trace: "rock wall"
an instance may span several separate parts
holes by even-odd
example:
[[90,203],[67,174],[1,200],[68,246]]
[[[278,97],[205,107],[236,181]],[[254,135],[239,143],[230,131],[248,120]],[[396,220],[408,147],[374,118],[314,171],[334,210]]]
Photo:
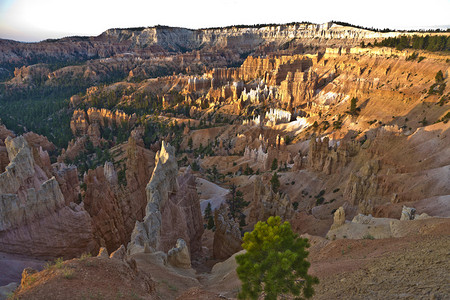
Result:
[[16,137],[15,136],[12,131],[8,130],[5,126],[0,124],[0,173],[4,172],[6,167],[9,163],[10,161],[9,159],[7,150],[4,142],[5,140],[8,136],[12,137]]
[[166,252],[174,245],[179,237],[186,241],[189,250],[191,254],[198,254],[201,250],[201,238],[204,230],[199,198],[197,193],[195,177],[190,172],[189,168],[185,173],[177,177],[178,187],[177,193],[169,198],[162,207],[161,213],[162,217],[161,232],[161,238],[160,249]]
[[149,180],[152,168],[153,152],[137,145],[135,138],[130,137],[128,143],[122,146],[125,153],[125,172],[126,184],[118,181],[118,176],[114,166],[111,162],[106,162],[104,166],[100,166],[94,170],[89,170],[83,180],[86,185],[86,191],[84,194],[83,201],[85,208],[89,213],[92,218],[95,230],[95,240],[110,252],[116,249],[122,244],[126,245],[130,240],[130,236],[134,227],[136,220],[141,221],[145,214],[145,208],[147,203],[145,191],[145,187]]
[[88,213],[84,210],[83,206],[72,203],[66,205],[63,194],[55,177],[49,178],[39,165],[34,160],[32,150],[24,137],[13,138],[8,137],[5,142],[10,162],[5,172],[0,175],[0,251],[50,258],[59,256],[72,257],[86,251],[93,251],[97,246],[93,238],[93,227]]
[[229,216],[229,210],[223,203],[219,208],[214,211],[214,219],[216,228],[214,232],[213,249],[213,255],[215,259],[225,259],[229,257],[238,251],[242,250],[241,243],[242,245],[241,235],[238,224]]
[[88,171],[83,180],[86,185],[86,190],[83,201],[86,210],[92,218],[94,229],[94,236],[96,240],[102,247],[106,247],[110,252],[116,249],[122,244],[127,242],[128,238],[123,218],[122,206],[116,192],[119,187],[117,182],[108,181],[111,177],[109,173],[111,167],[106,162],[105,167],[101,166],[93,170]]

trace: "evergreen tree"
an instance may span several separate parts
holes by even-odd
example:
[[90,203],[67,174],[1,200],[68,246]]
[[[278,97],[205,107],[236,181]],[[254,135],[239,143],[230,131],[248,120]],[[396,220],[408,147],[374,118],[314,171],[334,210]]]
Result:
[[248,206],[249,202],[245,201],[243,197],[243,193],[242,192],[237,190],[236,184],[232,184],[230,187],[230,194],[229,198],[227,202],[230,208],[230,212],[233,218],[235,218],[241,214],[243,209]]
[[214,228],[215,227],[214,218],[211,214],[208,218],[207,229],[210,230]]
[[443,73],[440,69],[436,74],[435,79],[436,82],[438,83],[443,81],[444,79]]
[[280,185],[280,182],[278,178],[277,172],[275,172],[272,177],[270,181],[272,190],[274,193],[278,193]]
[[204,219],[207,220],[209,219],[210,216],[211,218],[212,214],[211,204],[212,203],[208,202],[207,206],[204,211]]
[[286,295],[291,294],[295,296],[303,295],[303,297],[308,298],[312,297],[314,293],[313,285],[319,283],[317,278],[307,274],[310,264],[306,259],[309,253],[306,250],[309,246],[307,239],[300,238],[292,232],[291,225],[287,222],[281,223],[281,219],[278,215],[277,217],[271,217],[265,222],[259,222],[255,225],[255,229],[250,233],[245,233],[242,246],[247,252],[244,254],[236,256],[236,260],[238,264],[237,271],[238,276],[242,283],[242,289],[237,296],[241,299],[257,299],[262,295],[267,299],[276,299],[280,295]]
[[356,104],[357,100],[354,96],[351,100],[350,106],[350,110],[351,114],[355,114],[356,112]]
[[245,218],[246,218],[245,214],[242,213],[240,217],[239,226],[242,227],[246,226],[247,225],[246,222]]
[[278,167],[278,161],[275,157],[272,162],[271,169],[273,171],[277,169]]

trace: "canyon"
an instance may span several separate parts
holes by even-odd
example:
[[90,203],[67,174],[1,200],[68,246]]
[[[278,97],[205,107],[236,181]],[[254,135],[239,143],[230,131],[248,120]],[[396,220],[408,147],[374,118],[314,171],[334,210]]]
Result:
[[[55,291],[81,299],[94,289],[103,297],[139,297],[143,299],[205,299],[236,298],[240,287],[235,256],[242,252],[242,237],[258,223],[276,215],[289,222],[295,234],[308,238],[312,274],[320,278],[314,299],[338,298],[349,293],[357,299],[368,297],[372,299],[397,295],[414,298],[433,297],[443,300],[450,292],[442,279],[449,264],[444,254],[450,232],[450,94],[448,78],[450,68],[448,52],[374,46],[376,40],[440,34],[448,42],[450,33],[400,32],[379,32],[329,22],[322,24],[297,23],[281,25],[240,26],[194,30],[161,26],[129,29],[110,29],[95,37],[73,37],[30,44],[1,40],[0,141],[0,268],[14,270],[1,277],[0,297],[9,290],[20,299],[47,299]],[[27,118],[19,119],[14,104],[43,96],[30,105],[48,105],[42,114],[22,112]],[[410,287],[399,279],[394,284],[388,270],[411,277]],[[62,119],[59,128],[40,128],[40,124]],[[410,265],[428,272],[412,274]],[[104,277],[118,288],[109,290]],[[65,262],[51,264],[61,256]]]

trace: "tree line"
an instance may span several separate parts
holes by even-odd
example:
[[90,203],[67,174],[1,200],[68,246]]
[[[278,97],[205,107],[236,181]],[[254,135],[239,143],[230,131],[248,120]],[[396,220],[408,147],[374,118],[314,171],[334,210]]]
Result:
[[398,37],[391,37],[384,39],[380,42],[375,41],[373,46],[383,47],[387,47],[396,48],[397,50],[410,49],[422,50],[433,51],[450,51],[450,36],[438,35],[430,35],[420,36],[416,35],[410,36],[402,35]]

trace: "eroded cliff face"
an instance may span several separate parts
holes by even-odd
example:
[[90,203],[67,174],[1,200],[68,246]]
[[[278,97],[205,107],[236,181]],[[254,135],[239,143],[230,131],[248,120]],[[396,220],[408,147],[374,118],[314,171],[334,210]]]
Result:
[[58,60],[73,61],[83,61],[94,58],[104,58],[124,53],[139,52],[143,57],[168,52],[183,52],[202,48],[213,49],[231,49],[243,51],[253,50],[262,44],[270,45],[274,43],[278,46],[287,42],[296,45],[307,40],[314,44],[319,43],[315,39],[328,45],[339,43],[357,45],[362,40],[372,40],[393,36],[398,36],[400,32],[383,33],[342,26],[330,22],[322,24],[302,24],[267,26],[259,28],[244,28],[232,27],[226,28],[193,30],[184,28],[174,28],[162,26],[137,29],[110,29],[96,37],[70,37],[57,40],[49,40],[38,43],[22,43],[6,40],[1,40],[1,45],[4,50],[0,56],[0,63],[14,65],[31,64],[38,58],[43,62]]
[[146,214],[142,222],[137,221],[131,237],[131,241],[128,245],[128,251],[131,253],[143,252],[146,246],[153,251],[161,250],[166,251],[170,250],[176,243],[178,238],[184,238],[191,254],[201,250],[201,236],[203,232],[203,219],[201,213],[199,201],[195,185],[195,180],[188,170],[182,177],[178,177],[178,166],[175,157],[175,148],[163,142],[160,151],[156,154],[155,161],[155,168],[151,178],[146,188],[147,200]]
[[6,128],[4,125],[0,125],[0,172],[2,173],[4,172],[7,165],[8,165],[10,161],[9,159],[7,150],[4,142],[5,140],[8,136],[13,137],[15,137],[14,133]]
[[119,182],[117,172],[113,163],[107,162],[102,166],[97,167],[95,170],[90,170],[85,175],[83,181],[86,185],[86,190],[83,196],[84,207],[91,217],[94,225],[94,236],[99,245],[106,247],[109,252],[113,251],[121,245],[126,245],[130,240],[130,236],[137,220],[141,221],[145,214],[145,209],[147,202],[145,188],[150,178],[153,165],[154,153],[136,144],[135,138],[130,137],[128,142],[120,147],[119,152],[123,151],[123,157],[119,157],[118,160],[125,160],[125,177],[126,185],[123,181]]
[[324,137],[323,140],[317,140],[315,134],[311,138],[309,145],[308,160],[308,167],[316,171],[322,172],[328,175],[338,172],[342,168],[346,167],[353,157],[358,153],[360,145],[354,141],[341,141],[339,145],[330,146],[330,142],[329,137]]
[[123,112],[119,111],[115,111],[113,112],[107,109],[97,109],[91,107],[86,112],[83,110],[75,110],[70,124],[71,129],[73,134],[76,136],[87,134],[91,136],[94,139],[98,139],[100,135],[100,131],[96,135],[88,133],[93,132],[97,132],[99,129],[89,128],[93,126],[106,128],[107,127],[111,128],[113,126],[121,126],[125,124],[129,126],[132,126],[136,120],[136,115],[129,116]]
[[119,187],[117,181],[117,174],[115,174],[114,167],[107,162],[104,167],[102,166],[88,172],[84,177],[84,182],[86,185],[86,192],[84,195],[83,202],[86,210],[92,218],[94,229],[94,236],[101,246],[106,247],[109,252],[113,251],[118,248],[121,244],[126,243],[128,237],[123,218],[122,207],[116,191]]
[[213,249],[213,255],[215,259],[225,259],[229,257],[242,249],[241,233],[237,222],[230,217],[230,213],[228,207],[223,204],[218,208],[214,212],[214,220],[216,228],[214,232]]
[[93,239],[93,228],[89,215],[82,206],[72,203],[67,206],[56,177],[49,178],[44,171],[34,160],[32,150],[24,137],[13,138],[9,137],[5,140],[10,162],[4,173],[0,174],[0,210],[1,214],[0,221],[0,251],[43,257],[55,257],[59,256],[72,257],[86,251],[92,251],[97,246]]
[[161,216],[162,214],[161,237],[161,247],[163,251],[167,251],[174,246],[174,241],[180,238],[186,241],[189,250],[191,254],[195,255],[201,253],[201,238],[204,230],[198,194],[197,194],[195,177],[191,173],[189,168],[185,173],[177,177],[178,186],[178,190],[175,196],[169,198],[167,202],[162,207]]
[[264,184],[262,178],[258,177],[255,181],[254,185],[253,196],[251,203],[250,212],[248,218],[248,224],[254,224],[261,220],[265,221],[271,216],[280,216],[284,220],[289,220],[294,214],[294,210],[291,202],[289,196],[285,193],[274,193],[270,186],[271,185]]

